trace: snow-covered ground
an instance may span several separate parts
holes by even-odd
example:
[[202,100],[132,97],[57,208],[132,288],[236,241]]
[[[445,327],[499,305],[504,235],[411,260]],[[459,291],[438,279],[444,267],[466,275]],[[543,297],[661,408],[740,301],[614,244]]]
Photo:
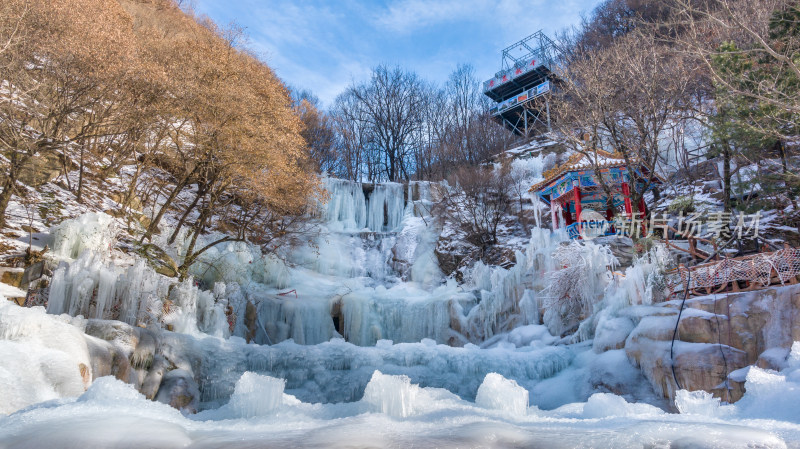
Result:
[[[534,405],[547,398],[573,398],[576,381],[588,369],[624,377],[625,368],[613,351],[598,355],[584,349],[547,346],[546,333],[533,328],[510,335],[507,341],[533,338],[527,350],[452,348],[428,342],[393,345],[386,341],[368,349],[339,341],[304,347],[288,342],[270,347],[245,344],[242,340],[172,334],[170,345],[206,358],[208,382],[228,381],[230,385],[203,386],[208,391],[230,390],[228,400],[193,415],[185,415],[163,403],[150,401],[128,384],[107,376],[95,380],[86,391],[76,361],[88,362],[88,355],[82,349],[81,320],[45,314],[43,309],[23,309],[6,302],[0,304],[1,355],[0,380],[4,408],[20,404],[23,408],[0,419],[0,443],[4,447],[260,447],[274,445],[284,447],[796,447],[800,440],[800,415],[795,406],[800,397],[800,342],[794,345],[785,370],[779,373],[750,367],[745,397],[735,405],[724,405],[704,392],[681,392],[675,402],[681,414],[668,413],[649,404],[627,402],[623,397],[599,392],[548,411]],[[561,370],[559,376],[530,385],[532,379]],[[409,376],[391,374],[402,366],[412,367]],[[320,401],[321,396],[352,396],[333,402]],[[572,350],[585,360],[569,365]],[[520,376],[529,380],[527,384],[508,379]]]
[[[180,336],[184,350],[199,351],[219,363],[206,375],[230,378],[233,383],[228,403],[186,416],[168,405],[146,399],[130,385],[108,376],[95,380],[84,393],[80,374],[72,363],[87,355],[79,351],[80,331],[68,319],[3,303],[0,307],[0,323],[4,339],[0,341],[0,390],[6,406],[28,394],[37,402],[0,419],[0,443],[4,447],[154,447],[422,447],[795,447],[800,440],[800,415],[795,406],[800,397],[800,343],[796,343],[789,357],[789,366],[781,373],[752,368],[747,375],[747,394],[737,405],[722,405],[705,392],[680,392],[676,404],[680,414],[669,413],[646,403],[631,403],[614,394],[596,393],[584,401],[568,403],[550,411],[534,406],[544,395],[571,397],[569,382],[581,374],[578,366],[564,368],[562,381],[551,381],[542,389],[527,387],[491,371],[514,371],[531,365],[533,377],[551,362],[551,355],[568,349],[550,347],[519,353],[507,349],[449,348],[429,343],[392,345],[387,342],[366,349],[342,342],[300,347],[289,342],[267,348],[240,341]],[[362,371],[366,384],[361,393],[347,402],[324,403],[298,399],[320,386],[332,391],[352,392],[356,387],[347,372]],[[318,364],[302,375],[324,376],[324,383],[297,382],[297,366]],[[408,363],[411,358],[421,362],[412,376],[390,374],[397,364]],[[609,374],[619,370],[619,359],[611,357],[599,363]],[[443,388],[418,386],[425,376],[438,377]],[[476,399],[465,399],[452,391],[461,388],[475,391]],[[222,368],[236,365],[247,370],[238,374]],[[282,371],[270,363],[296,366]],[[338,371],[327,365],[336,359],[341,364]],[[261,369],[249,365],[262,356]],[[267,376],[265,372],[280,374],[282,378]],[[16,370],[26,368],[24,378]]]

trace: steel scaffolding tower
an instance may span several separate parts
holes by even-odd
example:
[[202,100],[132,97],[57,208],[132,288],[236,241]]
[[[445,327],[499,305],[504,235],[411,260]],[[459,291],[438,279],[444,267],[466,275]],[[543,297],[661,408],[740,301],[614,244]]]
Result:
[[502,69],[491,79],[483,83],[484,94],[497,103],[490,111],[494,119],[516,134],[527,137],[537,133],[550,132],[549,95],[553,78],[553,71],[558,61],[559,51],[555,43],[541,31],[537,32],[503,49],[502,54]]

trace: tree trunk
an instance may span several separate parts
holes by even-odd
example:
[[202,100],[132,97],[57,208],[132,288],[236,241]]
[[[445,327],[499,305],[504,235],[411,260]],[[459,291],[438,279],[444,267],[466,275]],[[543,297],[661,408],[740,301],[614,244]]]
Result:
[[175,186],[155,217],[154,217],[140,241],[140,243],[147,239],[149,240],[158,227],[158,225],[171,204],[180,192],[189,184],[190,176],[185,176]]
[[787,192],[791,202],[794,210],[797,210],[798,208],[797,202],[794,195],[791,194],[789,183],[790,176],[788,172],[785,147],[783,140],[779,140],[776,144],[778,148],[781,160],[783,177]]
[[194,250],[199,236],[205,229],[207,220],[211,217],[214,206],[216,202],[213,193],[209,202],[201,211],[197,221],[193,227],[192,237],[186,251],[183,264],[179,268],[179,278],[181,281],[185,279],[188,272],[188,270],[198,256],[213,245],[208,245],[195,253]]
[[72,188],[69,176],[69,159],[67,154],[66,149],[63,149],[61,155],[62,169],[65,180],[67,185],[67,189],[71,191]]
[[16,182],[16,178],[17,174],[15,172],[12,177],[11,173],[9,173],[6,178],[3,184],[3,190],[0,194],[0,228],[6,228],[6,218],[5,214],[13,192]]
[[83,185],[84,165],[84,161],[85,145],[81,144],[79,163],[79,176],[77,190],[76,199],[78,203],[82,203],[82,189]]
[[205,187],[199,187],[196,195],[193,201],[186,209],[182,215],[175,229],[168,240],[169,245],[173,244],[190,213],[197,205],[201,198],[205,196],[209,188]]
[[732,208],[731,196],[732,192],[731,185],[731,149],[729,144],[726,140],[723,144],[723,149],[722,153],[723,159],[723,190],[724,212],[731,212]]
[[17,179],[21,168],[30,156],[27,155],[20,157],[20,154],[13,151],[9,158],[10,160],[10,166],[3,184],[3,190],[0,194],[0,229],[6,227],[6,211],[16,185]]

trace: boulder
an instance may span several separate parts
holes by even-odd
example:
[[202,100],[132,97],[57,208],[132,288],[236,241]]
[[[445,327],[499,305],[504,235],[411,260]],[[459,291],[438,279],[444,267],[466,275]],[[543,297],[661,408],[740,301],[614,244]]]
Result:
[[771,348],[761,354],[755,364],[759,368],[779,371],[787,367],[787,359],[790,353],[790,348],[780,348]]
[[612,236],[602,236],[592,239],[592,243],[608,246],[612,253],[618,260],[617,270],[622,271],[631,265],[636,254],[635,253],[634,245],[632,239],[628,237]]
[[164,377],[167,372],[169,364],[165,358],[159,355],[156,355],[151,366],[145,377],[139,390],[144,396],[151,400],[155,398],[159,390]]
[[54,152],[45,151],[29,159],[22,168],[18,176],[18,181],[23,184],[33,187],[37,187],[52,181],[61,174],[62,168],[61,155]]
[[88,389],[88,388],[92,381],[92,374],[91,370],[88,366],[83,363],[79,363],[78,367],[84,387],[84,388]]
[[458,270],[464,265],[476,258],[474,254],[479,253],[479,249],[472,245],[462,240],[440,237],[434,252],[440,268],[445,276],[449,276],[455,274],[457,280],[462,281],[463,274]]
[[257,310],[256,306],[251,303],[253,302],[247,301],[246,305],[245,314],[245,325],[247,329],[247,333],[245,337],[248,344],[254,339],[256,335],[257,317]]
[[[130,364],[128,352],[125,348],[118,345],[112,342],[90,335],[85,335],[86,344],[89,351],[92,377],[92,381],[104,376],[113,376],[122,381],[128,383],[132,383],[132,375],[134,374]],[[97,327],[91,328],[96,331]]]
[[123,349],[132,352],[138,344],[139,334],[133,326],[123,322],[112,320],[91,319],[87,321],[84,332],[88,335],[113,343]]
[[737,401],[744,392],[744,377],[742,369],[752,365],[775,370],[783,368],[791,343],[800,337],[800,284],[745,292],[702,296],[686,301],[674,346],[674,361],[670,354],[670,347],[680,301],[659,304],[646,310],[625,342],[625,353],[633,365],[639,367],[656,391],[664,397],[673,400],[677,387],[674,377],[677,377],[680,388],[691,390],[705,390],[729,402]]
[[112,375],[112,367],[114,359],[114,347],[109,342],[87,335],[85,337],[90,357],[90,362],[94,380],[100,377]]
[[147,329],[146,328],[134,328],[137,335],[137,343],[130,357],[131,365],[138,369],[148,370],[153,362],[158,344],[157,339],[157,334]]
[[157,392],[155,399],[159,402],[167,404],[183,412],[192,414],[197,413],[200,395],[198,386],[189,372],[182,369],[177,369],[168,372],[164,375]]
[[5,268],[2,270],[2,274],[0,278],[0,282],[16,287],[21,287],[24,271],[23,269],[13,268]]
[[[744,351],[724,345],[675,341],[674,361],[670,355],[670,341],[656,341],[643,338],[633,345],[625,347],[626,355],[633,365],[639,367],[644,375],[650,382],[656,392],[672,401],[678,389],[714,391],[717,386],[723,383],[731,372],[747,366],[746,355]],[[678,384],[674,381],[677,377]]]

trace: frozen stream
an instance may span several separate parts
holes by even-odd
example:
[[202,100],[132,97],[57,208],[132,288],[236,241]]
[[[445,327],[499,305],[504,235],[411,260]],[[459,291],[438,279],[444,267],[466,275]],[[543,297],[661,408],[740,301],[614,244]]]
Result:
[[[269,348],[244,344],[242,340],[171,334],[169,344],[205,358],[217,385],[205,384],[206,391],[232,389],[228,402],[188,416],[165,404],[148,400],[131,386],[108,376],[94,381],[85,392],[74,362],[83,357],[77,323],[5,303],[0,306],[0,327],[5,338],[0,342],[0,382],[4,407],[34,398],[36,403],[0,418],[0,447],[16,447],[352,447],[788,447],[800,440],[796,403],[800,396],[800,344],[792,350],[792,364],[781,374],[753,368],[748,376],[748,393],[734,406],[725,406],[703,394],[684,394],[677,403],[682,414],[671,414],[649,404],[627,402],[623,397],[597,392],[582,402],[573,402],[548,411],[529,404],[543,399],[575,395],[570,384],[597,370],[623,371],[617,350],[594,356],[591,351],[580,351],[575,361],[555,377],[535,383],[544,366],[561,363],[562,353],[553,347],[519,353],[503,349],[451,348],[428,342],[360,348],[340,341],[305,347],[287,342]],[[360,375],[366,376],[366,387],[357,400],[324,404],[299,398],[332,392],[315,392],[320,385],[345,396],[358,388]],[[444,388],[420,387],[407,376],[390,374],[416,364],[409,377],[437,383]],[[528,376],[532,380],[521,385],[504,376]],[[454,393],[470,391],[477,384],[473,399],[465,399]],[[307,366],[307,372],[297,373],[298,366]],[[505,373],[483,375],[488,369]],[[239,364],[244,373],[229,370]],[[26,372],[22,383],[17,370]],[[331,368],[338,360],[339,370]]]
[[[105,256],[111,236],[106,218],[90,215],[56,228],[54,252],[69,262],[54,274],[48,307],[25,309],[0,300],[0,447],[88,447],[653,447],[800,447],[800,343],[794,346],[783,372],[749,369],[746,396],[734,405],[724,405],[704,393],[679,392],[674,414],[620,349],[594,352],[592,338],[559,339],[563,319],[552,312],[542,315],[545,284],[556,263],[550,255],[561,246],[565,236],[536,228],[526,251],[517,253],[517,265],[507,270],[477,265],[460,284],[443,278],[433,251],[442,230],[429,218],[438,188],[424,183],[367,186],[328,179],[331,199],[321,212],[315,244],[288,253],[289,264],[259,254],[256,248],[238,242],[208,251],[193,272],[201,288],[187,282],[174,287],[140,260],[121,265]],[[603,294],[607,255],[598,247],[587,247],[581,256],[586,263],[580,285]],[[648,267],[642,264],[629,274],[630,283],[606,292],[597,322],[617,323],[612,311],[626,306],[636,273],[645,279]],[[140,391],[153,390],[152,373],[160,370],[154,387],[170,385],[173,396],[150,401]],[[96,376],[109,365],[118,367],[119,356],[131,361],[130,373]],[[186,392],[184,413],[164,403],[183,399],[176,391]],[[533,178],[541,174],[541,160],[532,160],[530,170]],[[229,306],[237,318],[230,329],[225,313]],[[180,259],[180,243],[167,250]],[[611,337],[617,329],[605,323]]]

